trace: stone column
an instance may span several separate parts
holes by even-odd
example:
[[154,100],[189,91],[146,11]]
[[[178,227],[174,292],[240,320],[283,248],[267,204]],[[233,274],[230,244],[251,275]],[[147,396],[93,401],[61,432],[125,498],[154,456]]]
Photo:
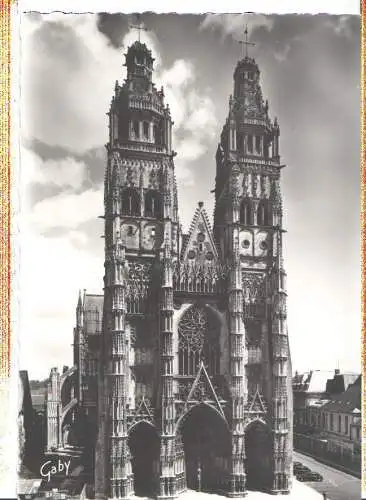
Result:
[[229,326],[230,364],[232,404],[232,446],[230,488],[228,495],[231,497],[242,497],[245,490],[245,469],[244,464],[245,456],[243,419],[244,417],[244,407],[246,400],[244,381],[244,327],[242,319],[243,309],[243,295],[239,248],[239,184],[238,180],[239,170],[233,170],[232,175],[233,219],[232,230],[232,257],[228,292],[229,296],[228,314]]
[[[173,270],[171,258],[170,239],[169,236],[165,242],[164,252],[162,258],[162,279],[160,305],[160,351],[161,373],[161,443],[160,466],[160,486],[159,499],[176,498],[175,459],[176,461],[175,445],[175,408],[173,388],[173,315],[174,311],[173,304]],[[165,229],[169,231],[170,227]]]
[[272,338],[273,352],[272,367],[273,381],[272,404],[272,428],[274,441],[273,446],[274,453],[273,460],[273,483],[271,489],[272,493],[283,493],[289,491],[291,478],[291,453],[289,439],[289,427],[291,424],[289,417],[291,410],[288,406],[289,402],[288,395],[288,379],[289,353],[289,349],[286,322],[287,313],[286,308],[285,273],[282,266],[282,235],[281,230],[277,230],[277,250],[278,254],[277,261],[277,267],[274,276],[273,290],[274,294],[274,303],[272,311]]
[[60,382],[60,375],[56,368],[51,368],[50,381],[48,382],[47,401],[47,450],[49,451],[53,448],[57,448],[61,445],[62,441],[60,421],[61,419]]
[[[127,393],[127,341],[125,331],[125,317],[126,313],[125,296],[125,285],[123,269],[125,265],[125,253],[120,236],[120,204],[111,196],[106,200],[105,211],[105,225],[106,243],[105,256],[103,335],[102,361],[100,367],[98,412],[99,416],[99,431],[96,449],[96,461],[95,474],[96,498],[103,498],[126,499],[133,491],[133,480],[127,440],[127,417],[126,413]],[[112,186],[111,193],[116,190],[118,186]]]
[[149,134],[148,141],[152,143],[154,143],[154,123],[155,122],[151,121],[149,123]]

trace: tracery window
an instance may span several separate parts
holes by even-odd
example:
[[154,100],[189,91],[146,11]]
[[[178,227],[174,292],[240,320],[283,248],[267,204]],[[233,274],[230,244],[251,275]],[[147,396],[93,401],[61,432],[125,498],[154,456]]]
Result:
[[207,308],[195,306],[191,306],[183,315],[179,323],[178,329],[179,343],[179,375],[192,376],[196,375],[202,360],[208,372],[211,376],[219,373],[219,361],[220,357],[219,338],[219,324],[211,311]]
[[268,204],[266,201],[261,201],[258,206],[257,217],[257,224],[260,225],[266,225],[264,226],[270,225],[270,212]]
[[162,202],[160,193],[156,191],[151,190],[146,193],[145,200],[145,216],[148,217],[160,218],[162,215]]
[[122,214],[125,215],[140,216],[140,200],[139,195],[135,189],[131,188],[128,188],[123,191],[122,196]]
[[240,223],[246,225],[251,225],[253,224],[252,215],[252,209],[251,204],[249,200],[243,200],[240,207]]

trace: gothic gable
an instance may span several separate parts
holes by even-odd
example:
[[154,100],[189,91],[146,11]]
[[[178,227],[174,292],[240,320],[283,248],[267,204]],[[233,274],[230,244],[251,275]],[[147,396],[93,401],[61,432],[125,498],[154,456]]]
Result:
[[201,361],[200,366],[194,381],[191,386],[186,382],[182,382],[180,388],[178,398],[181,404],[179,406],[181,407],[180,416],[190,410],[189,409],[198,404],[204,403],[212,406],[225,418],[223,407],[226,402],[218,393],[212,382],[202,361]]
[[249,400],[248,402],[247,409],[248,413],[260,414],[264,414],[267,412],[267,408],[263,397],[260,392],[259,387],[258,385],[254,394]]
[[210,263],[216,263],[218,260],[218,254],[209,221],[206,212],[203,207],[203,203],[200,202],[195,212],[188,235],[184,238],[184,242],[182,250],[182,260],[197,264]]

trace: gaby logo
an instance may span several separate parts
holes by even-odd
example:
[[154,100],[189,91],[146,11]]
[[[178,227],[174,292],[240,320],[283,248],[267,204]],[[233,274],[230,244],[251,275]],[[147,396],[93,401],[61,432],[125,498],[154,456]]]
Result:
[[48,461],[42,464],[42,465],[40,469],[40,473],[41,477],[46,478],[47,476],[47,481],[49,482],[51,478],[51,476],[56,474],[57,473],[61,473],[65,471],[65,475],[68,475],[69,468],[71,461],[71,459],[67,461],[61,461],[59,458],[58,461],[56,465],[51,462],[53,461]]

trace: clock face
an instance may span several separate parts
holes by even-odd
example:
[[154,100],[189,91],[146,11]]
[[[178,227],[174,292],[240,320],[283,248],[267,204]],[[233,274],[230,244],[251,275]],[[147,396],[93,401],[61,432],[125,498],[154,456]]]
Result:
[[239,242],[240,250],[240,254],[245,256],[249,256],[253,255],[253,235],[251,232],[247,231],[241,231],[240,233]]
[[264,257],[268,255],[269,247],[269,241],[268,234],[263,231],[259,231],[255,236],[254,253],[256,257]]

